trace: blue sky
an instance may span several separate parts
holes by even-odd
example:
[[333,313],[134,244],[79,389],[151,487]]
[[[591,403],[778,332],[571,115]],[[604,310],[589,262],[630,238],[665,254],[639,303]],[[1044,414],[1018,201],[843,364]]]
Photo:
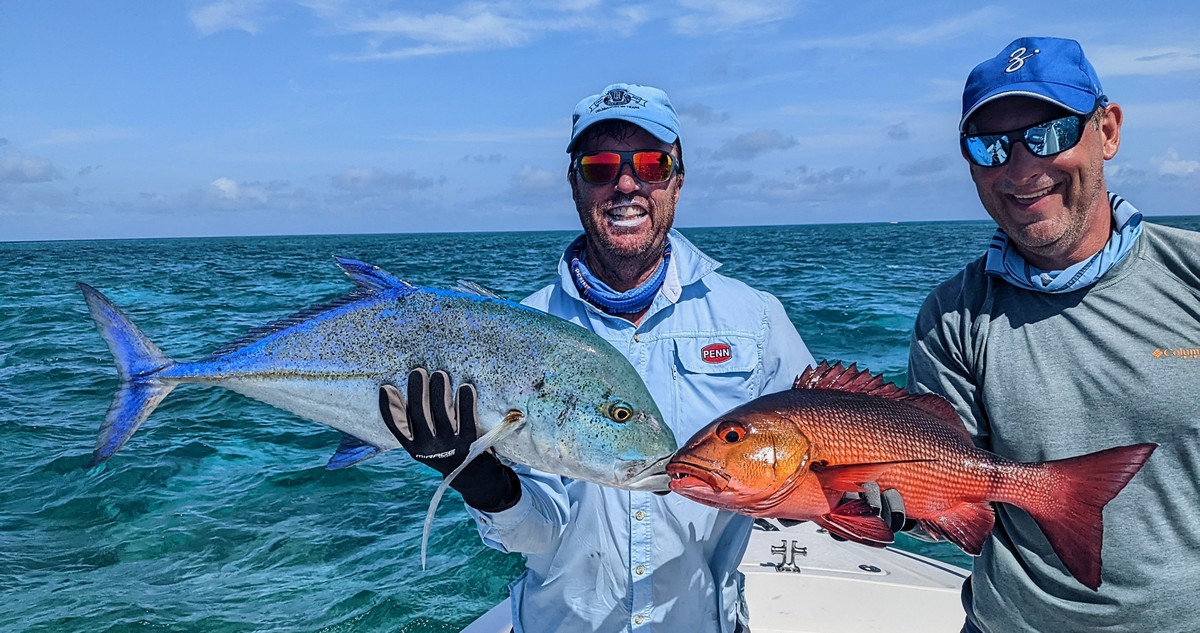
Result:
[[579,226],[564,175],[570,115],[575,102],[617,80],[664,87],[681,113],[687,177],[676,219],[680,227],[985,218],[956,146],[961,89],[969,69],[1020,35],[1054,35],[1079,39],[1111,96],[1127,113],[1120,155],[1108,164],[1109,185],[1149,215],[1200,214],[1200,5],[1193,2],[843,2],[550,0],[457,2],[293,1],[26,1],[0,3],[0,240],[182,236],[567,229]]

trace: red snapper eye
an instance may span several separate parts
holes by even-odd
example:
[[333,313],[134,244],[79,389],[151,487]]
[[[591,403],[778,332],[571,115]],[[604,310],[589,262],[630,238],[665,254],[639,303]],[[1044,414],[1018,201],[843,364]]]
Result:
[[746,435],[746,428],[739,422],[730,420],[721,422],[717,427],[715,435],[727,443],[736,443],[742,440]]

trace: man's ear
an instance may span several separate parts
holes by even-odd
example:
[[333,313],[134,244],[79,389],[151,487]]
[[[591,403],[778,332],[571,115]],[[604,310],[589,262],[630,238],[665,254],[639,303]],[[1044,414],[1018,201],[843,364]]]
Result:
[[1105,160],[1111,160],[1118,152],[1120,141],[1120,133],[1123,120],[1123,112],[1119,105],[1113,103],[1106,106],[1104,114],[1100,124],[1100,131],[1103,137],[1103,151]]

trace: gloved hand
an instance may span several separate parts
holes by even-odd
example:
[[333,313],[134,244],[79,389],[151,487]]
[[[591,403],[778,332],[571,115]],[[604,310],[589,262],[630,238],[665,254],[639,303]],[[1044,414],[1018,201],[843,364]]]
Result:
[[[380,412],[385,423],[402,446],[415,460],[437,470],[445,477],[462,464],[469,452],[470,445],[477,439],[476,408],[477,394],[473,385],[465,384],[458,388],[456,403],[451,397],[449,375],[441,370],[429,374],[425,369],[417,368],[408,375],[407,404],[394,385],[382,385],[379,391]],[[490,450],[473,459],[450,483],[450,487],[459,492],[469,506],[485,512],[498,512],[512,507],[520,499],[521,489],[515,472],[503,464]]]
[[877,510],[879,515],[894,533],[908,531],[916,525],[916,520],[906,518],[903,500],[898,490],[891,488],[881,491],[877,483],[870,482],[863,484],[864,492],[860,493],[863,499],[873,508]]
[[[860,493],[847,493],[843,495],[842,502],[860,498],[870,505],[894,533],[912,530],[916,525],[916,521],[906,517],[903,500],[898,490],[891,488],[881,491],[877,483],[869,482],[862,484],[864,491]],[[830,532],[831,537],[838,541],[847,540]]]

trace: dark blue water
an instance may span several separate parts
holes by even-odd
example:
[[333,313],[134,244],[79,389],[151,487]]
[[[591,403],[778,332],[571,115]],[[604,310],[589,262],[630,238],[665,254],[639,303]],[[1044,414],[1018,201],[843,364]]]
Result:
[[[333,254],[368,260],[420,285],[448,287],[460,278],[476,281],[517,299],[551,280],[554,262],[574,234],[541,233],[339,236],[23,243],[0,243],[0,438],[5,462],[0,478],[0,631],[456,631],[505,596],[505,586],[521,569],[520,559],[484,548],[456,497],[444,505],[434,525],[428,571],[419,569],[420,526],[437,478],[397,452],[346,471],[330,472],[323,467],[338,442],[338,433],[221,389],[184,384],[172,394],[121,452],[98,470],[86,470],[97,432],[117,382],[111,356],[93,325],[74,282],[85,281],[108,295],[169,355],[180,360],[197,359],[250,328],[349,291],[349,283],[332,262]],[[992,228],[986,222],[843,225],[684,230],[701,248],[725,264],[721,272],[778,295],[817,358],[853,360],[902,384],[909,331],[916,311],[929,289],[983,251]],[[961,565],[970,561],[951,545],[930,546],[906,539],[901,545]],[[1197,230],[1200,217],[1160,218],[1161,222]]]

